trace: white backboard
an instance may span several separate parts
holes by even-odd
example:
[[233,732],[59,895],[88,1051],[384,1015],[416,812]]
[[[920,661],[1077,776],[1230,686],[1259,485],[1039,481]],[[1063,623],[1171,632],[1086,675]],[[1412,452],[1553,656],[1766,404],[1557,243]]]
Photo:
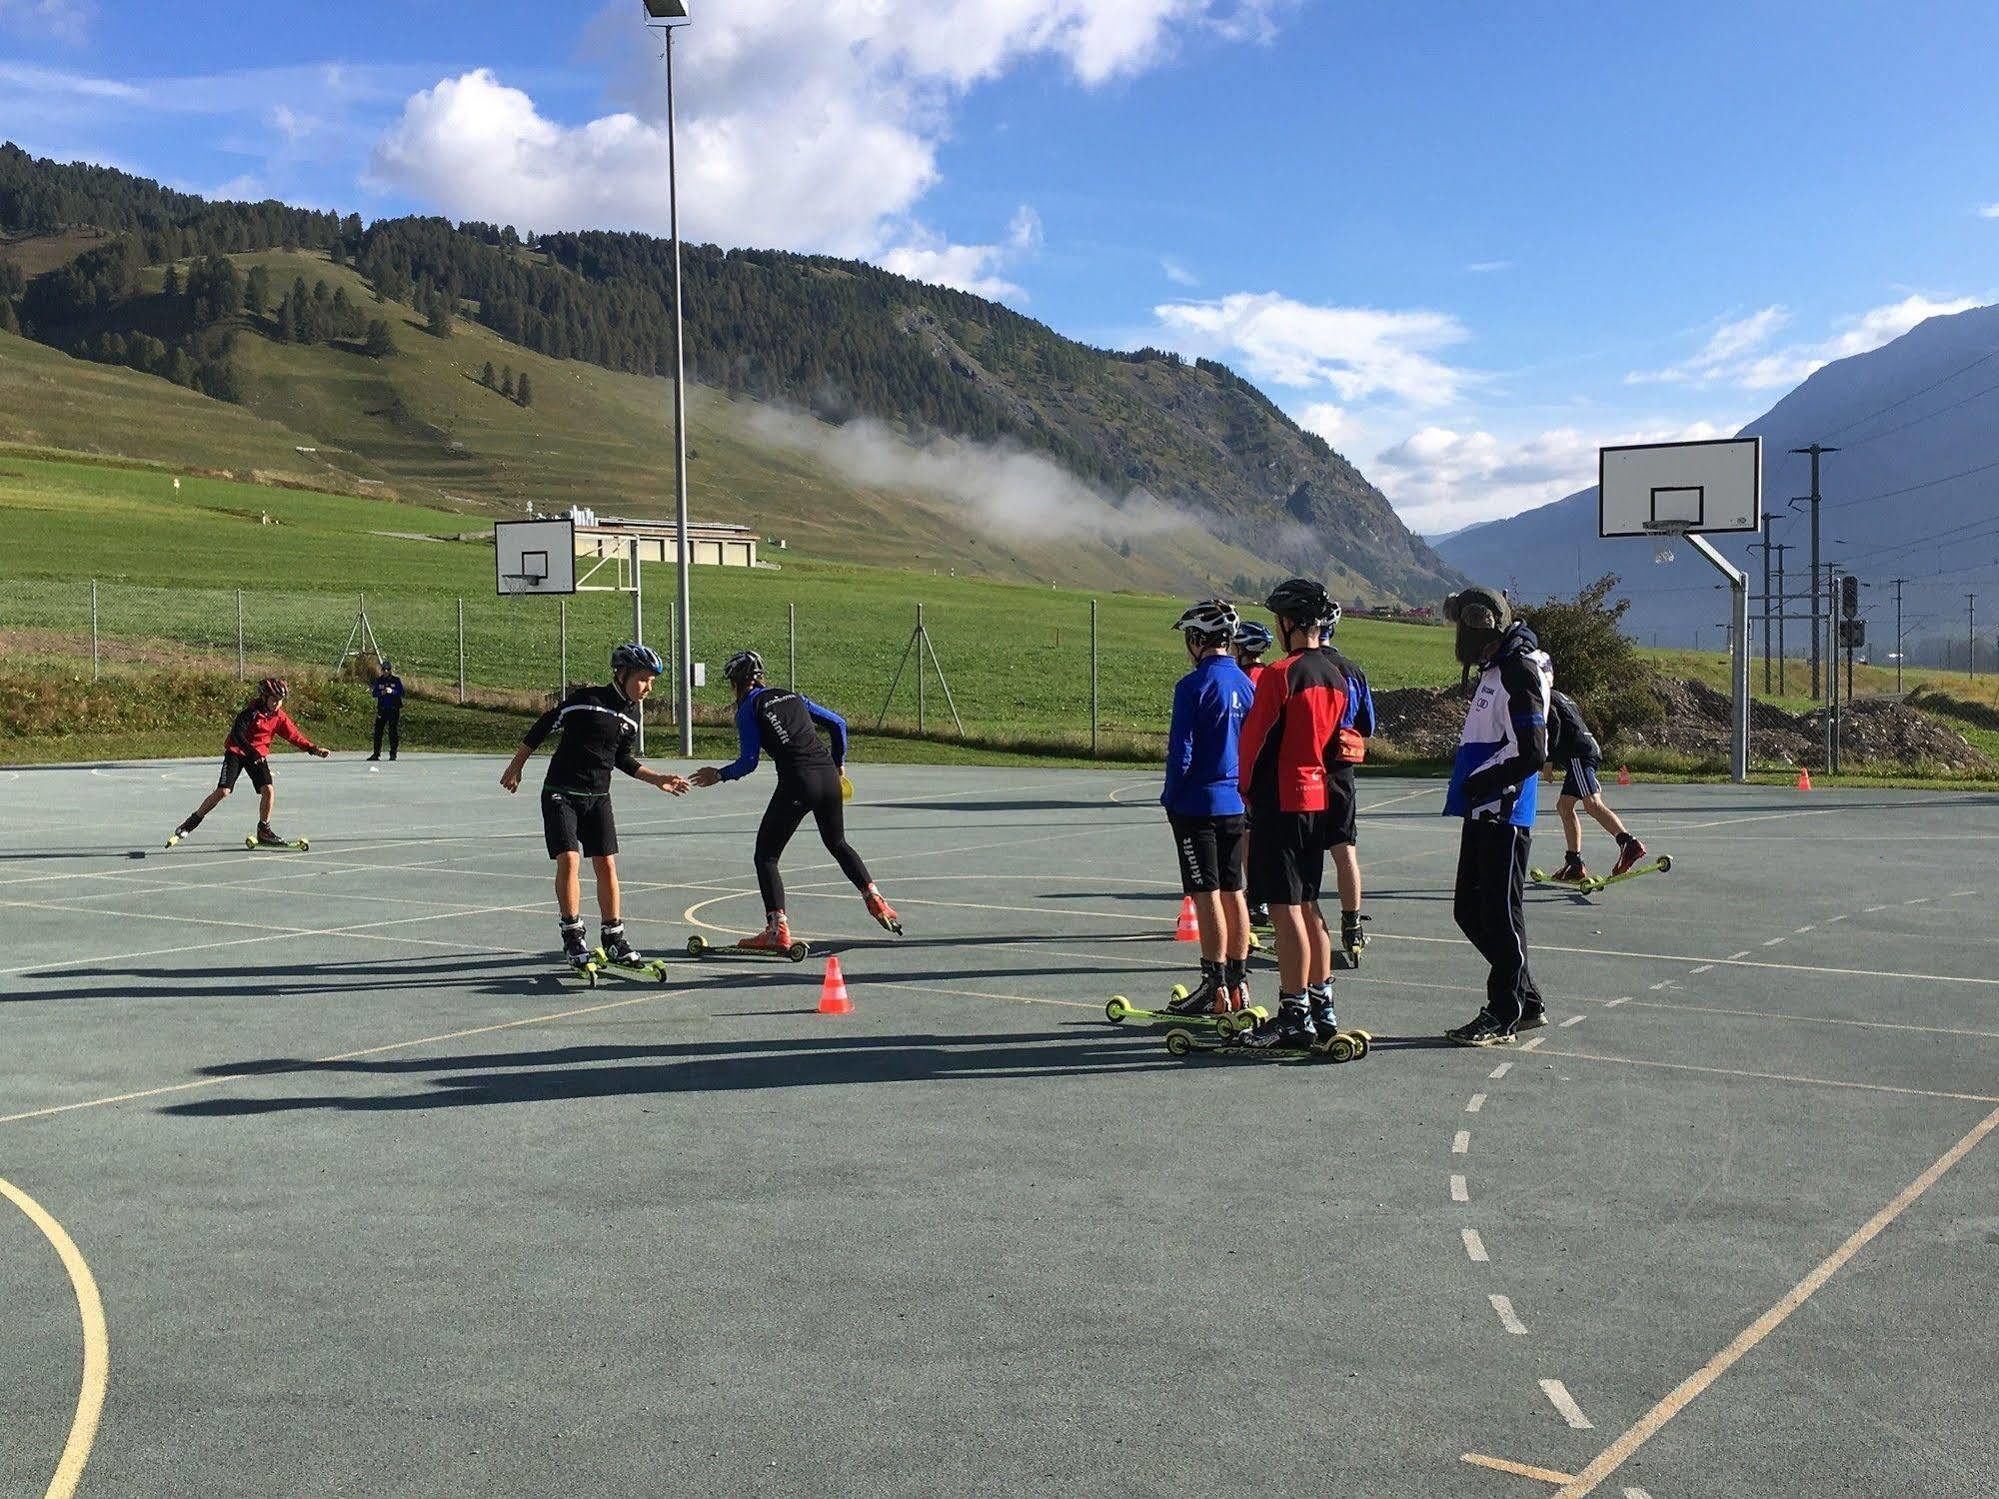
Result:
[[576,590],[574,520],[558,519],[495,523],[494,530],[498,594],[504,595],[523,594],[574,594]]
[[1761,472],[1760,437],[1721,440],[1601,447],[1599,463],[1599,533],[1600,537],[1657,536],[1661,530],[1676,527],[1698,533],[1754,532],[1761,528]]

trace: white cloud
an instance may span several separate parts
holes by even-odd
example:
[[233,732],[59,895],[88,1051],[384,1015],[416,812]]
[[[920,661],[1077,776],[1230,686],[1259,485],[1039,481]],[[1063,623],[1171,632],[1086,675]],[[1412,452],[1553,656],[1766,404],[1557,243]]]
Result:
[[1598,447],[1619,443],[1699,440],[1730,435],[1738,429],[1700,420],[1691,424],[1591,434],[1566,426],[1507,440],[1483,430],[1462,432],[1441,426],[1425,427],[1378,453],[1369,471],[1407,525],[1420,534],[1437,534],[1517,513],[1565,497],[1595,481]]
[[98,8],[94,0],[0,0],[0,28],[22,34],[43,36],[68,44],[80,44],[86,39],[96,18]]
[[319,122],[314,118],[299,112],[287,104],[280,103],[270,110],[267,117],[269,123],[287,142],[295,144],[309,136],[318,128]]
[[1968,297],[1938,300],[1914,293],[1897,302],[1882,305],[1841,321],[1834,333],[1820,340],[1769,348],[1770,340],[1791,321],[1788,312],[1776,305],[1717,328],[1701,351],[1688,360],[1658,371],[1628,373],[1626,383],[1670,382],[1703,385],[1719,383],[1750,391],[1791,388],[1830,362],[1870,351],[1893,341],[1930,317],[1960,313],[1980,304]]
[[1999,220],[1999,203],[1994,203],[1983,206],[1977,211],[1979,217],[1990,220]]
[[1199,276],[1181,261],[1169,256],[1161,259],[1161,270],[1167,280],[1174,285],[1189,288],[1201,285]]
[[[675,42],[683,230],[695,239],[882,259],[958,285],[1001,286],[995,263],[1023,251],[1012,243],[955,245],[917,226],[917,206],[939,179],[938,153],[964,92],[1033,59],[1054,59],[1088,87],[1154,67],[1191,31],[1258,37],[1287,0],[842,0],[806,7],[789,0],[734,0],[711,9]],[[602,10],[588,45],[609,63],[623,110],[576,124],[548,117],[529,94],[482,69],[443,80],[409,98],[400,120],[383,135],[372,158],[375,180],[449,214],[538,228],[619,228],[663,233],[667,225],[663,86],[656,52],[640,42],[634,11],[618,3]]]
[[1515,262],[1505,259],[1473,261],[1465,266],[1466,272],[1474,274],[1488,274],[1512,269]]
[[1292,414],[1302,428],[1323,438],[1336,448],[1353,445],[1363,436],[1363,430],[1350,411],[1332,402],[1307,403]]
[[1044,240],[1043,222],[1031,206],[1022,205],[1010,223],[1004,241],[994,244],[972,245],[952,244],[920,225],[911,225],[903,232],[902,241],[877,257],[886,270],[921,281],[952,287],[992,299],[1026,299],[1023,290],[999,274],[1011,262],[1038,252]]
[[1466,331],[1452,315],[1430,311],[1401,311],[1309,304],[1274,293],[1233,293],[1218,300],[1171,303],[1154,308],[1166,338],[1192,352],[1239,360],[1253,378],[1300,390],[1328,389],[1347,402],[1383,396],[1418,406],[1442,405],[1454,399],[1471,377],[1433,356],[1466,338]]

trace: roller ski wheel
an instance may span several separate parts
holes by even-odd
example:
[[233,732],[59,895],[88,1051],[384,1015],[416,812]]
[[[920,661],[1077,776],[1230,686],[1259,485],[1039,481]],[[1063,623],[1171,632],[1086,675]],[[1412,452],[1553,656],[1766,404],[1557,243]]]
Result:
[[1175,1028],[1167,1032],[1165,1039],[1166,1050],[1173,1056],[1183,1058],[1190,1056],[1198,1047],[1191,1032],[1180,1028]]

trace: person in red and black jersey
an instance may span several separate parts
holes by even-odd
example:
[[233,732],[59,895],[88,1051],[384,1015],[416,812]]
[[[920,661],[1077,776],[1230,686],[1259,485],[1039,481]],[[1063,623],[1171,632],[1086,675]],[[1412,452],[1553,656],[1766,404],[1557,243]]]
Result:
[[281,737],[314,757],[325,759],[331,752],[315,744],[300,730],[281,706],[290,694],[287,682],[274,676],[260,682],[258,694],[238,712],[226,737],[218,785],[196,810],[177,827],[165,846],[171,848],[193,832],[211,811],[230,795],[239,779],[246,774],[259,795],[258,842],[275,847],[287,844],[271,827],[270,820],[275,801],[273,778],[267,755],[274,738]]
[[1318,908],[1327,850],[1332,841],[1328,771],[1348,704],[1348,683],[1340,666],[1322,647],[1321,622],[1329,616],[1332,602],[1321,584],[1301,577],[1278,585],[1264,604],[1276,617],[1277,640],[1288,654],[1262,671],[1240,741],[1240,779],[1250,818],[1249,875],[1252,899],[1269,905],[1275,929],[1280,981],[1280,1011],[1246,1038],[1251,1045],[1303,1045],[1335,1026],[1332,992],[1332,941]]

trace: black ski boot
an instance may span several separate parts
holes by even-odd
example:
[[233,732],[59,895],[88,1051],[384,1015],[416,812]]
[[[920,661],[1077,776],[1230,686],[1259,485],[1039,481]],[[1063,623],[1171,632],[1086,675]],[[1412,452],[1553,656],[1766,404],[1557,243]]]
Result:
[[601,942],[603,950],[610,961],[620,966],[636,968],[646,966],[647,960],[631,946],[622,922],[606,924],[602,929]]
[[1242,1038],[1241,1045],[1254,1048],[1307,1049],[1317,1042],[1319,1035],[1312,1013],[1303,995],[1282,996],[1277,1016],[1260,1024]]
[[560,937],[565,957],[572,967],[583,969],[590,966],[593,957],[585,942],[585,927],[582,919],[563,917],[559,925]]
[[260,822],[256,831],[256,841],[259,846],[268,847],[290,847],[290,841],[283,838],[266,822]]
[[1200,981],[1195,987],[1172,999],[1166,1007],[1167,1013],[1177,1016],[1202,1016],[1212,1014],[1225,1007],[1223,1002],[1226,995],[1225,972],[1222,964],[1203,961]]

